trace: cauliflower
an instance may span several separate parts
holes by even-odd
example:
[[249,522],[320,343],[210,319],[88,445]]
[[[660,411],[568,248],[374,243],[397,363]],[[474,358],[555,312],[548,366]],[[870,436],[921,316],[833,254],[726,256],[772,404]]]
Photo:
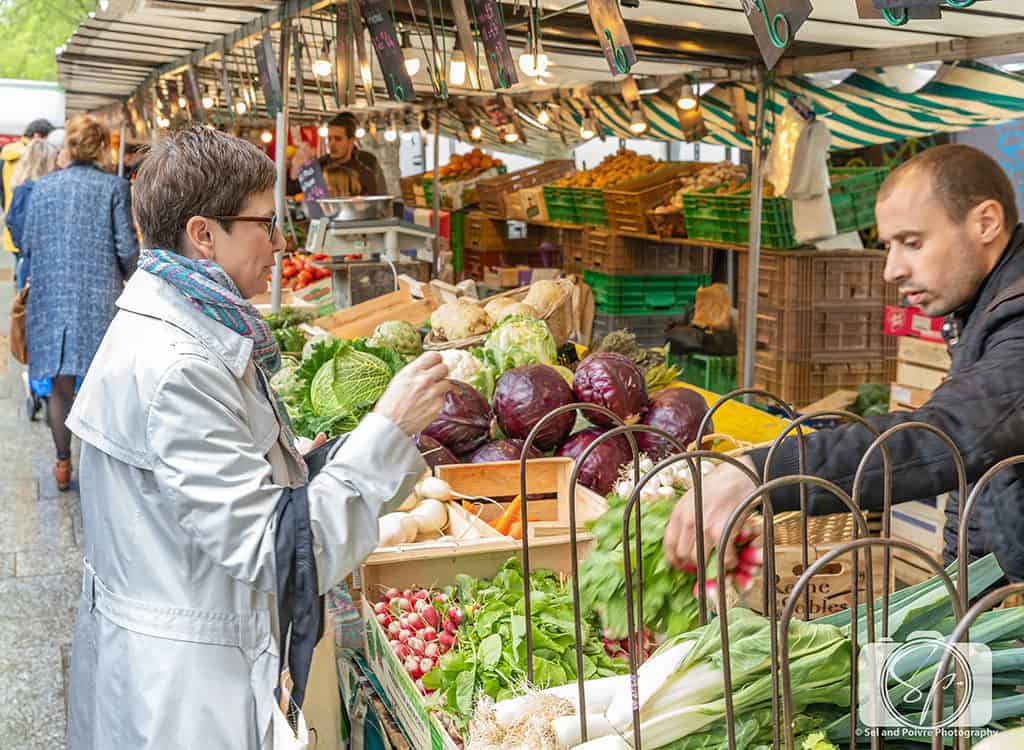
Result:
[[408,356],[418,356],[422,351],[422,344],[419,332],[409,322],[395,320],[384,322],[378,325],[367,343],[371,346],[388,348]]
[[464,350],[444,350],[439,352],[442,359],[449,370],[449,379],[464,382],[480,391],[482,395],[489,400],[493,394],[495,379],[493,370],[485,365],[481,360],[468,351]]
[[500,323],[503,319],[512,315],[525,315],[534,318],[539,318],[540,316],[537,310],[533,307],[524,303],[516,301],[506,297],[499,297],[492,300],[485,305],[484,309],[496,323]]
[[434,334],[448,341],[454,341],[479,335],[489,332],[494,326],[494,322],[491,317],[482,307],[474,302],[461,299],[441,306],[431,315],[431,327]]

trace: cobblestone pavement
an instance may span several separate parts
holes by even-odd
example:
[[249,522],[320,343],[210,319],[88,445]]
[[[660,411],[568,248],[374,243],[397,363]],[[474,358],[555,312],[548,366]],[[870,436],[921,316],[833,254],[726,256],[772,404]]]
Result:
[[[65,746],[67,672],[75,610],[81,578],[82,516],[75,484],[71,492],[59,493],[51,475],[55,451],[45,421],[30,422],[27,413],[27,399],[21,381],[22,367],[10,358],[5,337],[0,352],[0,748],[7,750],[62,750]],[[6,338],[13,291],[9,255],[4,251],[0,264],[0,329]],[[72,456],[77,459],[77,443]]]

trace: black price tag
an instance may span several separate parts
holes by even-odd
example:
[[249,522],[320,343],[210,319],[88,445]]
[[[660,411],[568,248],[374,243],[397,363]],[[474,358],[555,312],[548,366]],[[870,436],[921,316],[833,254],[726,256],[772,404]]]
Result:
[[324,216],[319,204],[318,200],[328,198],[328,193],[326,183],[320,165],[319,160],[314,158],[302,165],[298,174],[298,181],[303,193],[303,202],[306,214],[311,219],[318,219]]
[[371,41],[387,86],[390,98],[399,102],[407,102],[416,100],[416,95],[411,78],[406,70],[404,59],[387,3],[383,0],[361,0],[360,7],[364,21],[371,35]]
[[627,74],[638,60],[619,8],[618,0],[588,0],[588,7],[593,25],[605,55],[609,68],[613,75]]
[[273,44],[269,30],[265,30],[260,42],[254,49],[261,88],[263,92],[268,116],[274,118],[282,107],[282,93],[280,77],[275,60]]
[[495,0],[473,0],[477,27],[485,54],[494,88],[499,89],[508,88],[518,83],[518,75],[505,30],[501,7]]
[[812,12],[811,0],[742,0],[745,12],[761,53],[766,65],[769,69],[774,68],[796,36],[797,32]]

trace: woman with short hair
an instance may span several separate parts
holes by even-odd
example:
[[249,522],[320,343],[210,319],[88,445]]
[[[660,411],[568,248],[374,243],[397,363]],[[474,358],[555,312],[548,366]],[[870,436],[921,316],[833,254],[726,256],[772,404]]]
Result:
[[[437,353],[427,353],[398,372],[375,407],[343,443],[321,446],[317,462],[297,454],[287,419],[267,383],[280,363],[280,352],[265,322],[247,299],[266,291],[266,276],[286,242],[275,219],[275,164],[254,145],[203,126],[172,133],[149,153],[134,183],[133,205],[145,249],[67,421],[82,442],[80,477],[84,535],[85,575],[72,652],[68,750],[273,749],[272,724],[284,654],[298,703],[309,675],[323,606],[317,599],[355,570],[378,543],[378,516],[400,506],[426,468],[412,437],[438,416],[446,389],[447,369]],[[337,722],[317,724],[319,749],[337,747]],[[337,706],[336,682],[326,698]],[[326,673],[336,675],[334,659],[327,659]]]
[[22,250],[31,258],[31,287],[26,314],[26,336],[31,380],[53,378],[47,409],[56,452],[54,475],[59,490],[68,490],[71,480],[71,434],[65,425],[74,397],[76,378],[86,374],[115,311],[115,303],[137,262],[138,246],[131,214],[129,182],[101,170],[109,158],[110,134],[96,118],[82,114],[67,125],[65,146],[72,161],[67,168],[46,177],[35,185],[24,223]]

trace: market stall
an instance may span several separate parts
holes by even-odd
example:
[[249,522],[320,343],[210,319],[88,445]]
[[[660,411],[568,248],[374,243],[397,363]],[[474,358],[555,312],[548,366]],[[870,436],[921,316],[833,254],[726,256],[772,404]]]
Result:
[[[818,519],[773,512],[769,484],[751,495],[716,548],[733,550],[739,563],[674,571],[660,547],[671,510],[692,489],[699,509],[703,471],[746,447],[889,407],[888,383],[894,408],[919,405],[948,365],[918,339],[932,322],[892,325],[895,294],[881,279],[884,256],[865,248],[886,166],[825,165],[830,152],[1006,121],[1024,112],[1024,79],[977,60],[1023,50],[1005,24],[1024,20],[1008,3],[950,3],[945,12],[974,31],[949,41],[949,20],[858,21],[853,7],[794,20],[788,55],[768,74],[742,8],[688,7],[701,31],[676,44],[683,27],[660,8],[657,25],[625,12],[642,59],[624,80],[582,64],[572,85],[506,85],[505,70],[476,65],[461,84],[447,62],[477,57],[468,19],[435,19],[427,6],[378,7],[365,24],[403,24],[418,32],[419,48],[385,28],[380,46],[363,32],[358,4],[284,2],[265,14],[233,12],[234,32],[196,42],[152,71],[136,64],[123,89],[125,128],[155,137],[171,123],[207,118],[217,126],[267,134],[278,159],[278,221],[292,225],[283,187],[290,123],[321,124],[332,111],[354,108],[365,137],[394,141],[401,128],[430,130],[434,137],[434,169],[402,178],[400,210],[386,200],[369,216],[341,216],[354,205],[318,201],[328,213],[275,269],[268,309],[286,362],[271,381],[299,436],[352,431],[407,360],[425,350],[440,351],[455,381],[440,418],[416,439],[431,468],[400,510],[380,519],[380,545],[347,582],[361,618],[347,633],[355,611],[338,615],[340,653],[339,674],[350,733],[376,732],[414,748],[828,748],[858,741],[856,659],[880,637],[904,644],[916,630],[967,628],[995,650],[998,680],[986,732],[1019,722],[1021,609],[979,614],[997,601],[989,597],[968,614],[964,603],[1002,576],[991,557],[944,572],[936,559],[935,507],[861,513],[858,496],[830,488],[850,512]],[[570,149],[595,137],[701,141],[748,151],[743,164],[656,159],[622,147],[599,164],[577,168]],[[472,18],[482,38],[477,5],[539,66],[541,28],[556,39],[579,37],[579,13],[531,8],[525,34],[511,5],[475,3]],[[911,694],[943,682],[938,656],[889,675],[896,708],[911,713]],[[815,151],[817,190],[788,190],[796,141],[813,126],[830,142]],[[908,94],[876,66],[926,63],[946,60],[927,84]],[[86,78],[83,33],[60,58],[69,81]],[[541,157],[539,165],[511,172],[483,146]],[[439,165],[440,133],[482,145]],[[836,86],[810,81],[804,74],[856,68]],[[899,738],[924,747],[937,733],[921,723]],[[578,46],[600,56],[603,41],[588,32]],[[621,75],[626,45],[607,50]],[[899,534],[932,523],[930,539]],[[588,55],[562,44],[562,60]],[[839,392],[841,408],[819,404]]]

